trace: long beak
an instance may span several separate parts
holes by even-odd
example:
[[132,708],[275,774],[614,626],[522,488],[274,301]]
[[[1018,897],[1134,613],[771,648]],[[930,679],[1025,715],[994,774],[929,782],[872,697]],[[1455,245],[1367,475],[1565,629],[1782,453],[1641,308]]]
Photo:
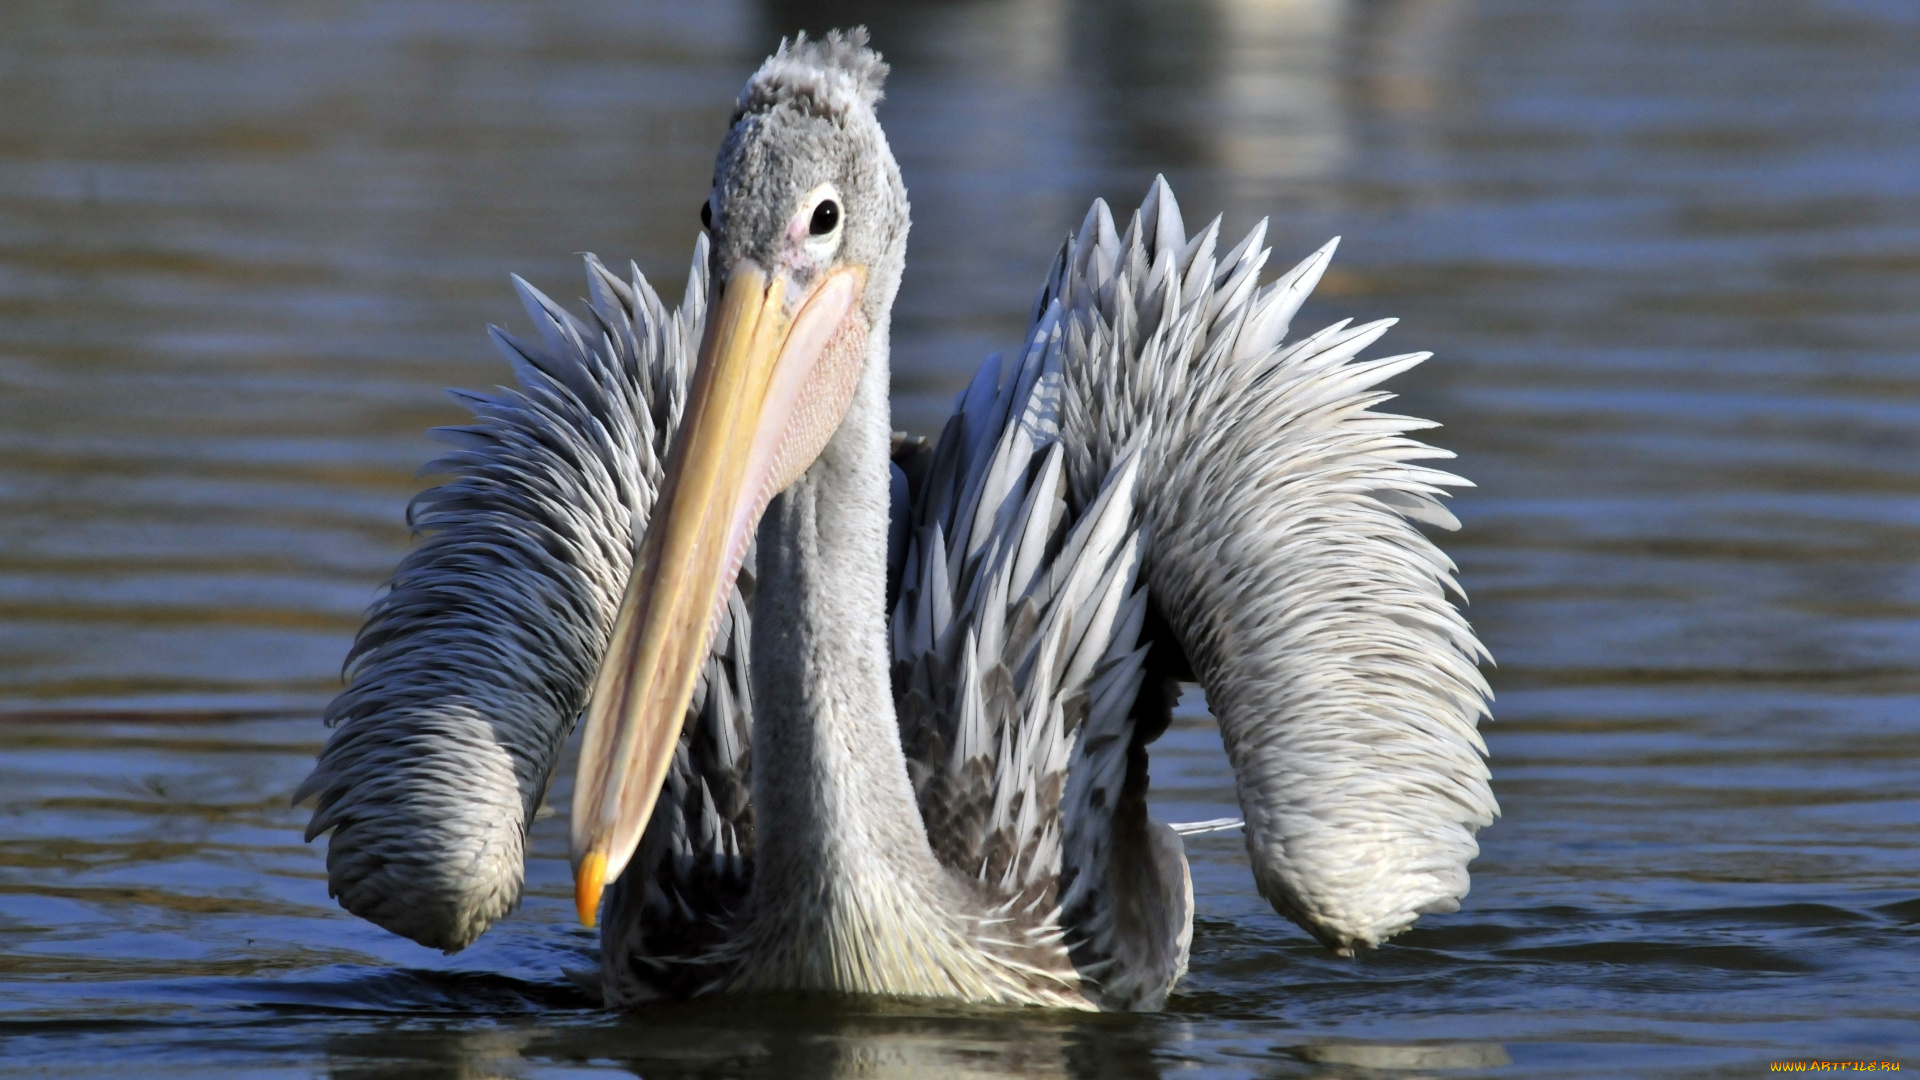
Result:
[[698,672],[710,649],[712,635],[766,502],[790,481],[790,421],[829,342],[851,315],[864,285],[864,269],[846,266],[824,275],[800,304],[787,303],[788,275],[769,276],[752,261],[743,261],[730,273],[708,325],[684,418],[668,455],[663,483],[592,691],[572,807],[571,848],[578,911],[584,925],[594,926],[603,887],[624,869],[645,830],[683,727]]

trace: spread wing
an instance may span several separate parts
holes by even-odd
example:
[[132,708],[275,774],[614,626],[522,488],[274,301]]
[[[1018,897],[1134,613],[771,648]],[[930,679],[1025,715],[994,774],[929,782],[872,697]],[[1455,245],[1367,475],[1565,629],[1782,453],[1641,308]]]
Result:
[[1465,481],[1414,462],[1450,455],[1406,437],[1429,423],[1371,411],[1390,396],[1373,388],[1426,354],[1356,361],[1391,323],[1333,327],[1292,344],[1284,341],[1291,319],[1326,267],[1332,244],[1263,288],[1264,224],[1223,257],[1217,254],[1218,221],[1189,240],[1165,181],[1157,181],[1123,237],[1100,202],[1055,264],[1021,355],[984,364],[933,449],[906,456],[914,493],[891,628],[903,744],[935,853],[1026,922],[1055,926],[1092,997],[1108,1007],[1156,1007],[1185,967],[1192,901],[1180,838],[1146,816],[1147,744],[1164,729],[1179,674],[1204,684],[1234,766],[1257,883],[1275,907],[1338,949],[1379,942],[1428,912],[1456,908],[1479,829],[1497,815],[1476,727],[1491,695],[1475,664],[1487,655],[1451,602],[1453,566],[1412,523],[1456,527],[1436,498]]
[[[679,422],[706,310],[706,240],[700,239],[682,308],[670,315],[638,271],[624,283],[588,255],[589,310],[583,322],[516,278],[538,341],[492,331],[520,386],[491,394],[460,393],[476,421],[437,433],[455,448],[429,468],[452,478],[415,498],[408,519],[424,538],[404,559],[356,639],[347,663],[349,686],[326,710],[333,732],[295,800],[317,799],[307,839],[332,829],[328,850],[329,888],[346,909],[419,943],[455,952],[518,904],[523,883],[525,838],[567,737],[584,705],[660,482],[666,447]],[[680,918],[673,900],[693,892],[721,901],[744,888],[751,824],[747,792],[746,606],[736,591],[731,624],[717,639],[665,790],[628,877],[650,876],[651,891],[625,879],[611,892],[617,905],[637,900],[652,922],[637,922],[636,934]]]
[[1377,385],[1427,359],[1426,353],[1357,360],[1393,323],[1338,324],[1289,343],[1288,325],[1332,258],[1331,243],[1265,287],[1256,287],[1265,223],[1224,256],[1216,256],[1219,221],[1189,239],[1165,180],[1157,180],[1123,237],[1099,202],[1060,259],[1042,299],[1064,312],[1064,431],[1073,490],[1094,492],[1114,461],[1143,439],[1139,500],[1150,531],[1143,573],[1154,602],[1206,690],[1234,769],[1256,881],[1270,903],[1335,949],[1374,944],[1410,926],[1421,913],[1455,910],[1468,888],[1467,864],[1478,852],[1475,832],[1498,816],[1477,725],[1492,695],[1476,664],[1488,655],[1448,596],[1461,596],[1452,563],[1414,524],[1458,528],[1438,498],[1467,481],[1416,462],[1454,456],[1408,437],[1432,423],[1373,410],[1392,396]]

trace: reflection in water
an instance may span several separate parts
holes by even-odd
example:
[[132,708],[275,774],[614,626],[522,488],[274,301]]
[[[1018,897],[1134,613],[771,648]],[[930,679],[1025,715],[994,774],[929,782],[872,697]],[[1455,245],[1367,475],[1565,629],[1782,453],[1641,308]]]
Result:
[[[0,45],[0,457],[0,1072],[471,1076],[884,1074],[1314,1076],[1443,1075],[1442,1050],[1471,1075],[1730,1074],[1833,1047],[1897,1054],[1914,1029],[1920,966],[1920,563],[1920,257],[1920,25],[1900,0],[1818,5],[1528,4],[1512,0],[965,0],[683,5],[617,0],[203,6],[136,0],[120,5],[11,4]],[[1253,889],[1236,836],[1191,839],[1198,910],[1191,977],[1162,1016],[1082,1019],[783,1005],[593,1013],[560,975],[593,949],[572,920],[562,819],[536,822],[525,908],[456,958],[426,952],[340,913],[288,796],[309,767],[349,634],[406,543],[402,514],[433,425],[460,419],[439,390],[505,379],[479,328],[518,317],[504,274],[518,269],[559,298],[579,293],[578,250],[634,259],[676,293],[731,94],[781,32],[867,21],[897,67],[884,111],[917,214],[895,335],[897,415],[927,431],[978,358],[1017,339],[1047,260],[1094,195],[1132,201],[1164,169],[1196,215],[1220,207],[1232,233],[1271,213],[1277,260],[1347,237],[1325,291],[1298,323],[1403,315],[1387,346],[1438,352],[1400,387],[1481,488],[1462,497],[1454,553],[1497,668],[1498,721],[1486,730],[1506,818],[1486,834],[1466,905],[1350,962],[1332,957],[1275,916]],[[1154,801],[1168,820],[1235,812],[1215,733],[1195,700],[1154,750]]]
[[1513,1064],[1504,1046],[1494,1043],[1377,1044],[1352,1042],[1329,1042],[1302,1045],[1289,1052],[1306,1062],[1325,1065],[1342,1065],[1371,1070],[1393,1070],[1402,1077],[1415,1070],[1449,1070],[1493,1068]]
[[335,1080],[515,1080],[524,1075],[527,1061],[522,1052],[536,1039],[551,1034],[548,1028],[492,1028],[479,1030],[435,1030],[408,1033],[382,1032],[331,1036],[326,1041],[326,1053],[332,1064],[328,1074]]
[[[1163,1037],[1125,1019],[1104,1022],[1023,1012],[941,1014],[904,1005],[887,1010],[823,1008],[816,1002],[747,1002],[724,1005],[679,1005],[647,1010],[621,1020],[551,1025],[512,1025],[343,1034],[327,1038],[329,1073],[336,1080],[381,1080],[418,1077],[427,1080],[489,1080],[527,1076],[547,1062],[603,1062],[649,1080],[719,1076],[779,1078],[783,1080],[916,1080],[920,1078],[1019,1077],[1028,1080],[1156,1080],[1166,1074],[1156,1063]],[[1305,1075],[1330,1080],[1388,1072],[1409,1080],[1512,1065],[1508,1050],[1498,1043],[1442,1042],[1416,1044],[1324,1041],[1272,1047],[1274,1064],[1290,1060],[1311,1067]]]
[[1219,101],[1215,135],[1219,168],[1232,178],[1236,193],[1270,191],[1276,184],[1329,177],[1338,171],[1348,151],[1345,109],[1337,89],[1342,23],[1348,5],[1342,0],[1222,0],[1221,54],[1207,66],[1217,72]]
[[1163,1074],[1154,1064],[1154,1036],[1126,1022],[1108,1023],[1031,1011],[971,1012],[904,1005],[853,1007],[774,999],[660,1006],[614,1020],[599,1018],[562,1024],[344,1034],[327,1039],[330,1075],[340,1080],[412,1076],[465,1080],[522,1076],[546,1062],[605,1063],[650,1080],[715,1076],[821,1080],[882,1080],[927,1077],[1020,1077],[1035,1080],[1151,1080]]
[[1460,92],[1457,86],[1466,73],[1458,69],[1459,56],[1472,44],[1467,38],[1472,0],[1374,0],[1356,5],[1352,17],[1359,23],[1341,43],[1350,53],[1336,77],[1350,75],[1357,84],[1362,108],[1371,113],[1412,117],[1435,112]]

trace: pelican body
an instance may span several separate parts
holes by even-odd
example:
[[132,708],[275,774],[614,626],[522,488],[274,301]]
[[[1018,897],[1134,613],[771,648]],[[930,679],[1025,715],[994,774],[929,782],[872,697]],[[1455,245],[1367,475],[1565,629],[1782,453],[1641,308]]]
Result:
[[1263,287],[1264,224],[1223,255],[1217,220],[1191,238],[1163,180],[1122,232],[1098,201],[1049,271],[1022,348],[984,363],[935,443],[895,436],[888,412],[890,312],[905,259],[907,195],[875,113],[886,68],[858,31],[783,44],[742,90],[716,169],[684,301],[670,313],[636,270],[625,280],[587,256],[589,303],[577,317],[515,278],[536,337],[494,332],[519,389],[466,397],[476,421],[448,431],[447,482],[417,497],[409,519],[422,534],[357,637],[328,743],[298,798],[317,798],[308,839],[328,831],[330,889],[348,910],[428,946],[460,950],[519,902],[527,832],[575,720],[585,717],[569,840],[581,919],[602,925],[602,968],[587,982],[608,1005],[715,992],[795,990],[1079,1008],[1158,1009],[1187,967],[1193,897],[1180,832],[1147,815],[1148,746],[1164,729],[1181,679],[1204,684],[1235,773],[1250,861],[1263,896],[1333,949],[1372,946],[1464,896],[1477,830],[1497,816],[1476,726],[1492,697],[1476,666],[1486,653],[1452,603],[1453,566],[1413,524],[1457,525],[1437,499],[1462,479],[1417,463],[1450,455],[1408,437],[1426,422],[1376,411],[1380,384],[1426,354],[1358,360],[1389,322],[1286,338],[1292,316],[1323,274],[1333,243]]

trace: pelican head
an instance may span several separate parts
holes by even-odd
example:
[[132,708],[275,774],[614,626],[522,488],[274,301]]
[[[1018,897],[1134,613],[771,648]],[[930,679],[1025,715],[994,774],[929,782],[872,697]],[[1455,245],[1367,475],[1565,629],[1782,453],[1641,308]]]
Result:
[[899,172],[874,113],[886,69],[858,31],[784,44],[749,82],[738,100],[702,216],[713,241],[710,272],[716,291],[682,425],[666,458],[663,484],[592,691],[572,811],[571,850],[579,915],[593,926],[604,886],[626,867],[651,815],[716,625],[767,503],[808,471],[841,424],[873,356],[884,358],[888,316],[902,270],[909,211]]

